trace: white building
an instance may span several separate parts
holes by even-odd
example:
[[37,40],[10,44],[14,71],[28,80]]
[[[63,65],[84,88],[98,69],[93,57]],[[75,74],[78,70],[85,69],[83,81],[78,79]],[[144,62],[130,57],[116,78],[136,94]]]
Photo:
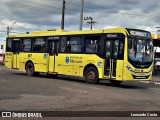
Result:
[[6,41],[4,40],[0,40],[0,54],[4,54],[6,49]]

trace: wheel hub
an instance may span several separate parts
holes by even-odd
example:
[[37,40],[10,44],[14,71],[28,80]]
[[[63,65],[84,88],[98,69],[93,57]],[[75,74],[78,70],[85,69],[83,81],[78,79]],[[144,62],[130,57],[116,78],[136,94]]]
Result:
[[88,79],[91,80],[95,79],[95,73],[92,71],[90,71],[87,76]]

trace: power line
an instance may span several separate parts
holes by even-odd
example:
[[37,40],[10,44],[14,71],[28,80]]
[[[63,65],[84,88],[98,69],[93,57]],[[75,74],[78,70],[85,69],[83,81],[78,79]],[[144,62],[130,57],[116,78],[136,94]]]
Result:
[[[49,7],[51,8],[62,9],[60,8],[48,5],[35,2],[31,1],[27,2],[30,3],[32,3],[37,5],[44,6],[48,8]],[[1,0],[1,2],[9,2],[19,4],[19,1],[18,3],[14,1],[15,2],[6,0]],[[25,3],[21,1],[23,0],[18,0],[22,3]],[[27,1],[29,0],[24,0]],[[59,0],[57,0],[57,1],[58,1]]]
[[[2,31],[0,30],[1,33],[7,33],[7,31]],[[12,33],[24,33],[22,32],[9,32]]]
[[[35,10],[39,10],[43,12],[50,13],[56,12],[57,14],[57,11],[52,11],[48,9],[43,9],[38,7],[26,5],[13,2],[5,1],[0,1],[0,3],[1,3],[9,5],[15,6],[19,8],[25,8],[23,9],[27,8],[27,10],[35,9]],[[58,9],[57,7],[56,9]],[[31,9],[28,9],[29,8]],[[38,12],[39,12],[40,11],[38,11]]]
[[[31,6],[22,4],[11,1],[3,1],[1,0],[0,3],[2,3],[15,6],[20,8],[24,7],[22,8],[26,8],[26,6],[28,11],[28,7],[32,9],[40,10],[41,11],[47,13],[51,13],[56,12],[57,14],[57,11],[52,11],[48,9],[44,9],[37,7],[33,6],[35,7]],[[92,9],[96,10],[96,12],[104,13],[115,14],[126,15],[135,16],[146,17],[159,18],[160,16],[155,16],[140,14],[126,13],[109,12],[96,9],[97,8],[93,8],[86,6],[83,7],[89,9],[90,9],[94,10]],[[34,2],[28,1],[31,3],[32,3],[43,6],[49,8],[53,8],[58,9],[60,10],[61,8],[56,7],[42,4]],[[80,5],[72,3],[71,2],[73,1],[71,0],[69,3],[68,1],[68,5],[71,4],[69,5],[79,6],[80,6]],[[66,10],[77,11],[81,11],[77,9],[75,9],[71,8],[73,9],[66,8]],[[59,0],[54,0],[57,1]]]
[[[33,2],[30,2],[38,5],[44,6],[48,8],[52,8],[50,9],[46,9],[42,8],[44,9],[34,6],[32,6],[21,4],[16,2],[10,1],[0,1],[0,3],[7,4],[8,5],[12,5],[20,8],[24,7],[22,8],[27,7],[28,9],[28,7],[34,9],[43,11],[43,12],[47,12],[51,13],[56,12],[57,14],[57,11],[49,11],[54,8],[55,9],[59,9],[60,10],[62,9],[57,7],[51,6],[46,5]],[[81,10],[73,9],[66,9],[69,10],[73,10],[71,11],[75,10],[73,11],[79,11]],[[42,10],[47,10],[45,11]],[[70,3],[69,2],[69,4],[70,4]],[[29,9],[29,10],[30,10],[31,9]]]
[[72,3],[70,3],[70,5],[79,6],[80,6],[80,5]]
[[0,32],[8,32],[5,30],[0,30]]
[[[114,11],[111,12],[103,11],[95,8],[89,7],[85,5],[84,4],[84,8],[87,9],[91,9],[97,12],[105,13],[114,14],[127,15],[134,16],[147,17],[151,17],[156,18],[160,17],[160,16],[153,16],[145,14],[140,14],[126,13],[122,13],[112,12]],[[80,6],[80,5],[72,3],[69,4],[76,6]],[[74,10],[73,8],[72,10]],[[93,11],[92,10],[92,12],[93,12]]]
[[[85,5],[84,4],[84,8],[95,10],[96,10],[96,12],[106,13],[113,14],[127,15],[134,16],[146,17],[150,17],[159,18],[160,16],[153,16],[141,14],[126,13],[122,13],[110,12],[99,10],[95,8],[89,7]],[[35,7],[31,6],[25,5],[15,2],[11,1],[5,1],[7,0],[3,1],[1,0],[0,3],[6,2],[6,4],[16,5],[14,6],[19,5],[21,5],[17,7],[21,8],[22,7],[27,7],[28,8],[29,7],[33,9],[40,10],[44,12],[51,13],[56,12],[58,11],[51,11],[48,9],[38,9],[40,8],[33,6]],[[53,8],[61,10],[61,8],[56,7],[43,4],[38,3],[31,1],[33,2],[29,1],[31,3],[32,3],[43,6],[49,8]],[[72,3],[71,4],[72,0],[71,0],[66,6],[70,5],[68,4],[76,6],[80,6],[80,5]],[[73,9],[66,8],[66,10],[77,11],[81,11],[77,9],[75,9],[71,8]],[[58,1],[60,0],[56,0],[54,1]],[[44,11],[45,10],[47,11]]]

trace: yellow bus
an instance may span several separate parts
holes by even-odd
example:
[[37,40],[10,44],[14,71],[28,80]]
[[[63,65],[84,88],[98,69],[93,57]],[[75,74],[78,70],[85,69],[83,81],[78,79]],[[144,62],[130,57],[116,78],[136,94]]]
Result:
[[64,75],[84,77],[84,78],[87,83],[96,84],[100,80],[110,80],[114,84],[118,84],[124,81],[134,81],[151,80],[152,76],[153,58],[153,43],[150,32],[142,30],[137,29],[119,28],[112,28],[114,29],[93,30],[71,31],[54,30],[36,31],[31,33],[25,34],[20,34],[14,35],[7,37],[6,47],[5,62],[6,67],[13,69],[25,70],[28,76],[38,75],[40,72],[44,72],[50,75],[56,76],[57,75]]

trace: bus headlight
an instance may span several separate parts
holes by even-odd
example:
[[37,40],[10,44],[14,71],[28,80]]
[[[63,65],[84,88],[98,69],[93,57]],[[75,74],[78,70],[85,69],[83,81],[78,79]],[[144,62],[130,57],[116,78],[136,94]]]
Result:
[[131,67],[129,67],[126,63],[125,65],[128,71],[129,70],[130,72],[134,72]]

